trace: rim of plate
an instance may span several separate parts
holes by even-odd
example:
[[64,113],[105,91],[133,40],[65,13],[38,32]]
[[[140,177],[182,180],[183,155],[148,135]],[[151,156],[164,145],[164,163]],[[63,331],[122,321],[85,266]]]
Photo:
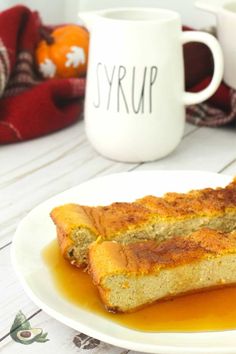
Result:
[[[87,187],[92,183],[121,177],[124,178],[128,175],[134,177],[139,175],[146,176],[155,174],[158,175],[171,174],[188,175],[208,175],[208,177],[219,178],[227,184],[234,177],[207,171],[181,170],[143,170],[145,171],[123,172],[92,178],[75,186],[53,196],[32,209],[20,222],[13,237],[11,248],[11,258],[14,269],[19,279],[24,290],[34,303],[45,311],[48,315],[72,328],[80,331],[90,336],[115,346],[138,351],[163,354],[193,354],[191,353],[212,354],[235,354],[236,350],[236,341],[234,346],[211,346],[203,345],[196,347],[190,345],[184,346],[174,345],[168,345],[175,338],[180,337],[183,342],[192,338],[199,344],[200,340],[204,342],[209,341],[214,342],[214,338],[218,337],[222,337],[222,341],[226,341],[232,337],[236,338],[236,330],[232,330],[205,332],[155,332],[155,333],[136,331],[116,324],[114,325],[123,329],[123,331],[128,332],[133,336],[138,337],[144,334],[146,338],[150,336],[161,337],[166,337],[166,345],[137,342],[137,338],[131,339],[124,339],[99,331],[95,328],[74,320],[63,315],[57,310],[55,310],[37,296],[29,284],[21,269],[21,265],[17,257],[17,242],[22,230],[27,223],[33,213],[37,213],[37,210],[43,208],[57,199],[63,198],[74,190]],[[81,308],[81,312],[89,312]],[[60,293],[56,290],[59,297]],[[111,323],[111,326],[115,324]]]

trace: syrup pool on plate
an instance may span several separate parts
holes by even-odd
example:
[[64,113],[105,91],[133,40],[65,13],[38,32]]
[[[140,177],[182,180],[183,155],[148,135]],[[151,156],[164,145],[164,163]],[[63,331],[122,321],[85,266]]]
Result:
[[56,287],[62,296],[72,303],[120,324],[129,328],[137,330],[152,332],[170,331],[175,332],[208,331],[236,329],[236,286],[218,289],[195,294],[182,296],[171,300],[158,302],[134,313],[124,314],[115,314],[107,312],[104,308],[97,291],[90,277],[86,272],[71,265],[61,256],[56,239],[43,249],[42,256],[51,274]]

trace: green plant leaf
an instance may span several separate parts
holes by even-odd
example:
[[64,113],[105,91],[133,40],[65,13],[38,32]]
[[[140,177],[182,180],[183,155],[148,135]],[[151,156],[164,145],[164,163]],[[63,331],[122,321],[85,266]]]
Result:
[[20,342],[16,335],[16,333],[20,330],[30,330],[31,328],[30,323],[27,319],[25,315],[24,315],[22,311],[19,311],[16,315],[13,323],[10,329],[10,335],[12,339],[18,342]]
[[46,338],[48,334],[47,332],[43,333],[42,333],[34,339],[36,340],[34,341],[39,342],[43,342],[41,343],[45,342],[50,341],[48,340],[50,339]]
[[38,337],[36,338],[35,339],[36,342],[44,343],[50,340],[47,338]]

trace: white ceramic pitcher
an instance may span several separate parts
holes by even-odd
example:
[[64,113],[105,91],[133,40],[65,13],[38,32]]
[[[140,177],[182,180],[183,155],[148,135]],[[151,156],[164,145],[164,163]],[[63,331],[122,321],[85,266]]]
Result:
[[226,84],[235,89],[236,89],[236,44],[235,40],[236,32],[236,1],[218,0],[199,0],[194,4],[199,8],[209,12],[216,15],[217,21],[217,36],[221,45],[223,51],[224,59],[224,80]]
[[[185,110],[184,105],[194,104],[205,100],[215,92],[222,78],[223,66],[221,49],[216,39],[207,33],[197,32],[182,32],[180,17],[178,13],[172,11],[154,8],[120,8],[103,10],[96,13],[81,13],[80,15],[90,31],[90,44],[85,106],[85,119],[87,136],[94,148],[103,155],[114,160],[133,162],[140,162],[153,160],[164,157],[174,150],[179,143],[183,134],[185,118]],[[184,92],[184,68],[182,44],[192,41],[205,43],[212,51],[215,67],[214,75],[212,81],[208,87],[199,93],[190,93]]]

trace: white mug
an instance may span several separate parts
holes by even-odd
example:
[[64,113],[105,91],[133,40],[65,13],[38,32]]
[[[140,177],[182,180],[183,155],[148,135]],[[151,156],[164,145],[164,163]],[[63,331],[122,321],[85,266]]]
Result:
[[217,35],[223,51],[225,67],[224,65],[224,80],[226,84],[235,89],[236,89],[236,44],[235,40],[236,30],[236,1],[219,0],[217,1],[202,0],[196,2],[195,5],[199,8],[212,13],[216,15],[217,19]]
[[[223,70],[223,63],[221,49],[216,39],[210,34],[192,31],[188,32],[181,32],[181,22],[179,14],[172,11],[154,8],[119,8],[100,11],[96,13],[89,12],[80,14],[90,31],[90,45],[87,78],[85,102],[85,123],[87,136],[94,148],[105,157],[124,162],[141,162],[154,160],[164,157],[174,150],[179,143],[183,134],[185,118],[185,110],[184,105],[195,104],[207,99],[215,92],[222,78]],[[184,92],[184,68],[182,44],[192,42],[203,42],[209,47],[213,55],[215,68],[212,80],[208,87],[198,93],[192,93]]]

